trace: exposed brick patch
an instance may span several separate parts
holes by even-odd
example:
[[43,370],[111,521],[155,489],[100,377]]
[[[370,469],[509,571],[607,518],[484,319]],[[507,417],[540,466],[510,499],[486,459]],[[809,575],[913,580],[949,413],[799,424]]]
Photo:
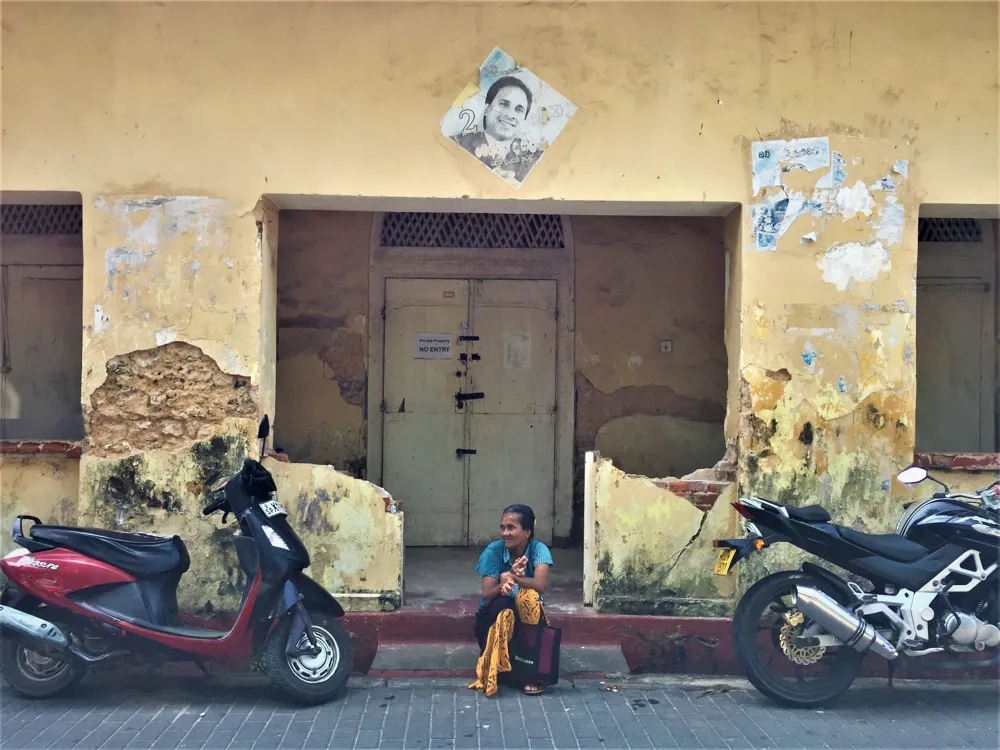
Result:
[[91,396],[87,414],[91,450],[98,456],[126,455],[149,450],[176,450],[185,448],[195,441],[210,439],[227,418],[257,418],[257,393],[248,378],[223,372],[216,361],[195,346],[182,342],[174,342],[153,349],[137,351],[117,356],[107,362],[107,379]]
[[50,455],[59,455],[69,458],[79,458],[83,450],[79,443],[66,441],[37,441],[15,440],[0,440],[0,454],[33,455],[41,454]]
[[1000,454],[994,453],[914,453],[914,459],[916,464],[928,469],[959,471],[1000,471]]
[[731,482],[717,482],[697,480],[679,480],[670,479],[655,481],[656,485],[686,499],[701,510],[706,512],[711,509],[721,494],[730,486]]

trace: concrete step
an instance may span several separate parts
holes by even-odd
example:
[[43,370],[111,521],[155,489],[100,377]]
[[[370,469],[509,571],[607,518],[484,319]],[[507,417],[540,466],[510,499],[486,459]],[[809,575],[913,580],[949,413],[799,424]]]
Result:
[[[421,641],[390,641],[380,643],[369,673],[373,676],[406,672],[445,674],[473,674],[479,654],[479,648],[475,643],[461,642],[442,643]],[[563,644],[560,649],[560,673],[597,676],[619,675],[629,673],[629,668],[620,646],[616,644]]]

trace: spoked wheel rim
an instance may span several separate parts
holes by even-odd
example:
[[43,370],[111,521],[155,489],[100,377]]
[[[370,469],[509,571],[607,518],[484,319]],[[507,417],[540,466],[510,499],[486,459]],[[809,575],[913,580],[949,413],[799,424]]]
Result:
[[60,676],[70,668],[69,663],[49,657],[19,645],[17,652],[17,662],[20,669],[24,674],[34,680],[45,681],[54,679]]
[[[303,655],[292,657],[288,657],[287,662],[289,667],[298,679],[309,684],[316,684],[324,682],[332,677],[336,672],[340,662],[341,655],[339,646],[331,633],[324,628],[313,624],[312,631],[320,652],[316,655]],[[300,649],[310,646],[308,635],[303,634],[296,645]]]

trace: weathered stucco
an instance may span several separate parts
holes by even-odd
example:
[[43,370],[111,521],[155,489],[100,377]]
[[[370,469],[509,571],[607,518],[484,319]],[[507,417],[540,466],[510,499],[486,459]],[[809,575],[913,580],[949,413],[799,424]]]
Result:
[[329,464],[359,476],[365,476],[366,456],[365,414],[367,379],[365,341],[368,294],[369,248],[373,217],[371,213],[282,211],[282,229],[278,268],[277,319],[278,337],[276,445],[295,461]]
[[0,453],[0,555],[6,554],[15,547],[11,539],[12,522],[17,515],[28,514],[38,517],[45,523],[58,524],[72,524],[76,521],[80,463],[78,458],[42,455],[22,456]]
[[177,450],[196,440],[204,440],[224,429],[229,422],[252,420],[257,414],[256,387],[251,387],[248,378],[222,372],[216,362],[196,347],[183,342],[174,342],[154,348],[113,357],[106,365],[107,375],[102,385],[92,393],[87,411],[91,452],[98,456],[119,456],[146,450]]
[[[151,451],[115,459],[84,455],[81,460],[81,492],[89,501],[80,509],[86,522],[105,528],[179,535],[186,542],[192,562],[179,587],[180,609],[203,616],[235,612],[239,604],[245,578],[239,568],[234,547],[227,541],[239,530],[232,515],[224,528],[219,515],[205,518],[200,511],[208,502],[207,489],[215,480],[238,470],[247,454],[247,439],[230,435],[193,443],[188,450],[179,452]],[[303,540],[312,557],[311,575],[342,599],[345,608],[368,609],[398,607],[401,588],[400,579],[402,514],[389,514],[378,487],[340,474],[327,468],[265,460],[274,475],[279,498],[289,512],[289,521]]]
[[403,551],[403,511],[393,512],[388,493],[374,485],[339,472],[330,467],[267,461],[266,465],[272,472],[291,521],[310,553],[312,563],[307,572],[337,597],[345,609],[353,611],[385,611],[399,608],[401,603]]
[[737,520],[730,505],[735,499],[735,485],[730,485],[707,511],[648,478],[626,474],[614,466],[612,461],[597,454],[587,480],[590,501],[589,518],[595,529],[593,542],[585,546],[585,556],[595,563],[584,585],[592,586],[594,607],[601,612],[696,616],[721,616],[731,613],[736,583],[735,577],[715,577],[712,572],[715,556],[713,539],[732,536],[737,530]]
[[[901,510],[901,489],[892,477],[912,461],[915,400],[914,319],[919,164],[911,162],[914,134],[898,123],[899,139],[830,136],[828,166],[811,170],[794,165],[796,149],[804,149],[800,141],[781,145],[786,138],[808,135],[789,127],[767,142],[751,145],[748,157],[786,149],[792,156],[779,162],[777,186],[752,188],[756,201],[745,217],[741,263],[743,286],[740,373],[739,475],[743,492],[797,505],[820,503],[829,509],[835,521],[873,534],[892,530]],[[802,556],[789,545],[778,545],[750,558],[739,570],[746,583],[770,569],[794,565]],[[773,198],[790,198],[784,217],[759,218]],[[757,234],[780,226],[777,241]],[[890,190],[878,184],[888,174],[896,185]],[[806,204],[798,215],[796,200],[805,195]],[[762,170],[753,179],[768,182]]]

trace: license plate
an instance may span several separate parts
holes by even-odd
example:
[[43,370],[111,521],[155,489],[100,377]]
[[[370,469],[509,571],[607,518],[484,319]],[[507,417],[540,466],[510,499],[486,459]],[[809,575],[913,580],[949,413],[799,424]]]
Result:
[[731,564],[736,552],[735,548],[720,548],[717,555],[717,560],[714,569],[714,574],[723,576],[728,574]]
[[260,507],[266,516],[270,518],[280,515],[287,515],[285,508],[276,500],[271,500],[260,503]]

